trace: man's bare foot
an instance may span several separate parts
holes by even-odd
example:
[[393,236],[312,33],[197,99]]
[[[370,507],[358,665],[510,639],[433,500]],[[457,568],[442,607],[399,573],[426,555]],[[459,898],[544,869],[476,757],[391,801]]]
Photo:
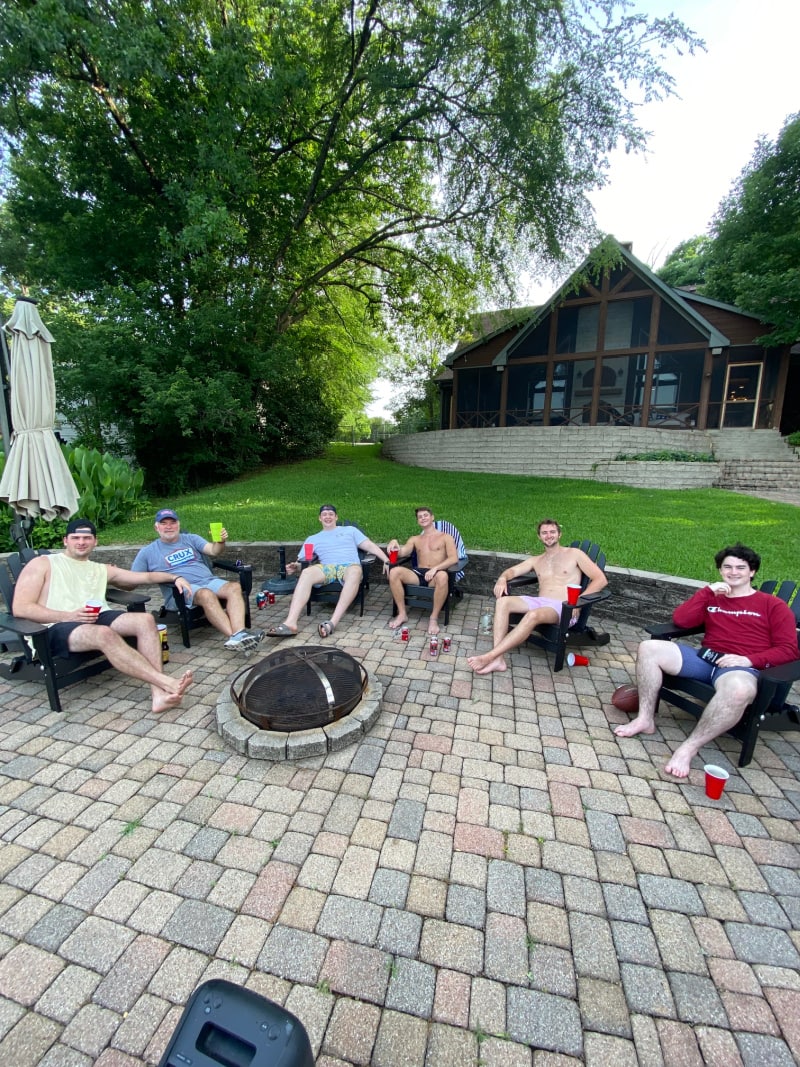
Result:
[[437,620],[431,618],[429,622],[428,629],[427,631],[428,635],[438,635],[440,632],[440,628]]
[[152,699],[152,712],[157,713],[167,711],[180,706],[183,697],[183,693],[168,693],[161,690],[156,690]]
[[498,671],[507,671],[507,666],[503,656],[493,656],[490,654],[485,654],[466,658],[468,665],[472,668],[475,673],[483,675]]
[[681,745],[674,753],[664,768],[665,773],[677,778],[685,779],[689,776],[691,761],[695,754],[693,750],[686,750],[685,746]]
[[628,723],[620,725],[614,728],[614,735],[621,737],[631,737],[641,733],[652,734],[655,732],[655,723],[648,720],[643,720],[638,716]]
[[193,675],[191,670],[186,670],[178,682],[177,695],[182,696],[193,681]]
[[408,620],[407,616],[397,616],[391,620],[388,624],[390,629],[395,630],[401,627],[406,624]]

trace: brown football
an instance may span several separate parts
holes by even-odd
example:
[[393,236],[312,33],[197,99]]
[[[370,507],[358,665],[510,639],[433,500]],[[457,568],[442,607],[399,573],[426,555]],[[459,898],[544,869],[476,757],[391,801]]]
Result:
[[627,713],[637,712],[639,708],[639,697],[638,690],[635,685],[628,683],[616,688],[612,696],[612,704],[617,708]]

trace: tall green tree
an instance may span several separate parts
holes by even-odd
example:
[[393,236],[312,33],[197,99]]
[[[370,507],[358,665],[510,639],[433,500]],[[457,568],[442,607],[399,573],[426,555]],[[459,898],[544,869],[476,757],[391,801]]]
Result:
[[792,343],[800,339],[800,114],[788,119],[776,141],[760,139],[750,163],[743,171],[728,197],[721,204],[711,226],[712,242],[711,260],[706,273],[705,295],[736,305],[774,325],[774,330],[763,340],[772,345]]
[[557,262],[581,242],[592,222],[585,194],[603,180],[608,151],[620,142],[632,150],[644,145],[634,105],[672,91],[660,58],[668,48],[694,48],[697,40],[674,18],[649,20],[618,0],[153,0],[102,4],[94,0],[6,0],[0,11],[0,129],[4,138],[5,206],[0,219],[0,267],[71,309],[57,346],[77,404],[81,379],[98,428],[114,424],[148,470],[151,485],[187,484],[233,473],[261,459],[316,448],[374,373],[376,341],[390,321],[437,331],[460,316],[476,290],[509,279],[517,262]]
[[703,288],[712,253],[712,239],[706,235],[698,235],[682,242],[670,252],[661,268],[656,272],[661,279],[669,285],[675,287],[697,286]]

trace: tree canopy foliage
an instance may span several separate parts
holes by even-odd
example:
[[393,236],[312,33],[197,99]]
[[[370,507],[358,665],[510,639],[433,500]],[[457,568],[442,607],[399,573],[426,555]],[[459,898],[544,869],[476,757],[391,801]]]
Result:
[[649,20],[619,0],[162,0],[115,2],[6,0],[0,11],[0,131],[3,137],[4,204],[0,213],[0,268],[50,301],[63,401],[96,437],[111,426],[135,451],[153,487],[174,487],[227,476],[267,458],[317,450],[349,408],[363,401],[381,343],[395,322],[434,332],[460,318],[477,290],[512,281],[518,264],[555,263],[579,246],[592,222],[585,194],[602,181],[609,149],[645,145],[634,105],[672,91],[660,57],[669,49],[694,49],[698,40],[675,18]]
[[729,196],[723,201],[712,223],[713,249],[707,272],[705,293],[710,296],[741,307],[775,326],[768,339],[770,345],[792,343],[800,339],[800,114],[787,120],[775,143],[764,138],[759,141],[751,161],[743,171]]
[[720,205],[709,227],[709,235],[694,237],[679,244],[670,254],[658,274],[672,286],[695,284],[702,295],[728,303],[754,315],[775,327],[761,340],[770,345],[792,344],[800,338],[800,119],[800,115],[789,117],[775,143],[765,138],[759,140],[752,158]]
[[710,259],[712,240],[706,235],[698,235],[682,242],[671,251],[656,274],[669,285],[675,287],[697,286],[702,287],[705,281],[707,267]]

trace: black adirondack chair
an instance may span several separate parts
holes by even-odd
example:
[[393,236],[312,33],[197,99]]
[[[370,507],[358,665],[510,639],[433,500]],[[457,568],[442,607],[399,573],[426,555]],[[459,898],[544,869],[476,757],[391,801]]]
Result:
[[[751,762],[760,729],[773,730],[796,729],[800,724],[800,708],[787,702],[792,684],[800,679],[800,659],[759,672],[756,696],[739,721],[728,733],[742,744],[738,765],[743,768]],[[662,699],[697,718],[701,716],[715,691],[712,685],[695,680],[679,678],[665,675],[656,701],[656,712]],[[778,596],[791,607],[798,627],[798,640],[800,646],[800,596],[797,583],[768,581],[760,586],[761,591]],[[703,633],[704,627],[681,629],[670,622],[645,628],[655,640],[676,640]]]
[[[312,603],[318,603],[333,604],[337,603],[343,587],[341,582],[335,581],[324,585],[313,586],[306,607],[306,615],[310,616]],[[370,589],[370,569],[376,560],[374,554],[358,549],[358,555],[362,570],[362,575],[357,595],[354,601],[359,604],[359,616],[363,617],[366,592]],[[306,566],[320,563],[315,553],[310,561],[300,560],[302,566],[304,570]],[[358,524],[347,520],[337,520],[336,526],[355,526],[362,529]],[[313,537],[307,540],[313,541]]]
[[[190,630],[209,624],[202,607],[193,603],[188,607],[183,593],[172,586],[161,586],[165,603],[153,613],[159,621],[167,622],[172,621],[179,625],[184,647],[190,648]],[[250,595],[252,591],[253,579],[252,566],[219,558],[209,558],[203,555],[202,560],[209,568],[210,573],[215,569],[224,571],[227,580],[235,581],[234,575],[238,576],[245,604],[245,626],[248,630],[251,626]],[[169,597],[176,605],[174,610],[165,606]]]
[[[0,560],[0,590],[8,612],[0,615],[0,643],[14,658],[0,663],[0,675],[8,680],[44,682],[52,711],[61,712],[60,690],[110,668],[111,664],[102,653],[95,651],[73,654],[66,658],[52,656],[47,638],[47,627],[39,623],[16,618],[13,614],[14,587],[24,565],[39,553],[30,549],[9,556],[4,564]],[[108,603],[134,611],[144,611],[151,597],[137,592],[118,590],[109,587],[106,596]]]
[[[558,672],[563,669],[567,653],[570,649],[589,646],[598,647],[608,644],[610,639],[608,634],[597,630],[589,624],[591,613],[596,604],[610,597],[611,591],[607,586],[599,592],[587,595],[582,593],[578,601],[580,613],[575,624],[570,626],[575,607],[565,601],[562,605],[561,617],[558,623],[548,624],[537,627],[528,638],[527,642],[554,654],[553,672]],[[580,549],[605,573],[606,556],[596,543],[575,540],[569,546]],[[508,584],[508,595],[529,595],[525,587],[538,584],[538,577],[533,574],[512,579]],[[585,590],[591,580],[582,574],[581,588]],[[523,615],[511,615],[512,625],[519,621]]]
[[[438,530],[449,534],[453,537],[459,556],[458,562],[448,569],[448,593],[444,605],[444,624],[446,628],[449,624],[450,603],[454,604],[463,597],[462,591],[458,588],[458,584],[464,576],[464,571],[469,562],[464,541],[457,527],[446,520],[435,520],[433,525]],[[406,585],[404,589],[406,607],[420,607],[430,612],[433,604],[434,586]],[[399,559],[396,565],[417,567],[416,553],[412,552],[411,556]],[[392,616],[397,615],[397,606],[392,602]]]

